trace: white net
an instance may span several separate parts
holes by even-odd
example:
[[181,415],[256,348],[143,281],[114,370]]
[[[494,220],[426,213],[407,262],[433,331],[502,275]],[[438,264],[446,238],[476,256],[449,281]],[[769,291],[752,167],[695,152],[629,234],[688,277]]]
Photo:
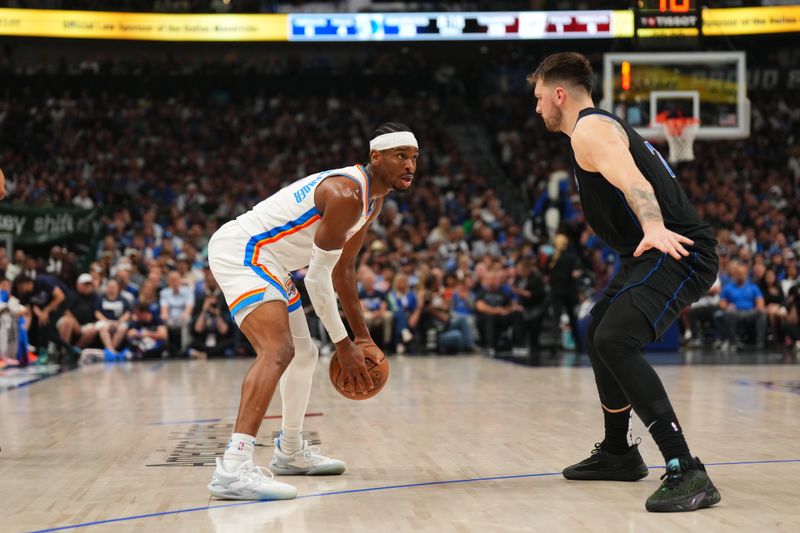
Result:
[[669,148],[669,154],[668,159],[670,163],[675,163],[694,160],[693,145],[695,139],[699,128],[699,122],[695,120],[679,119],[667,119],[660,123]]

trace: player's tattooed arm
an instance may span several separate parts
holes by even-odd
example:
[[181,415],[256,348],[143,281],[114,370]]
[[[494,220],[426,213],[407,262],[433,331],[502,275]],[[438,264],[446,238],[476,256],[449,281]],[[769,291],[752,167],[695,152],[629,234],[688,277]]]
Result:
[[626,147],[630,146],[629,145],[629,139],[627,134],[622,125],[616,120],[610,117],[602,115],[593,115],[598,119],[610,125],[620,140],[622,140]]
[[669,254],[676,260],[689,255],[683,244],[693,245],[693,241],[666,228],[653,187],[637,166],[630,152],[627,142],[623,142],[617,129],[618,123],[612,120],[613,124],[607,120],[597,119],[598,115],[592,115],[579,121],[571,134],[571,142],[576,162],[587,171],[600,173],[612,185],[621,191],[630,207],[638,219],[643,233],[643,238],[633,253],[636,258],[648,250],[656,249]]
[[653,222],[664,225],[661,210],[652,187],[646,180],[642,183],[636,183],[627,191],[625,195],[629,205],[636,215],[642,225],[645,226]]

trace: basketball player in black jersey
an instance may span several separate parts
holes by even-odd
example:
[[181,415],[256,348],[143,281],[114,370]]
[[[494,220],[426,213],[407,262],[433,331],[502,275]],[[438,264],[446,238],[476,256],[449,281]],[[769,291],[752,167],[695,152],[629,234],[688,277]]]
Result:
[[605,437],[587,459],[562,471],[566,479],[636,481],[649,473],[636,445],[629,445],[628,434],[631,407],[651,432],[667,464],[663,485],[645,502],[648,511],[691,511],[720,502],[720,496],[698,458],[692,458],[677,418],[658,375],[642,355],[643,347],[664,333],[682,309],[705,294],[716,278],[718,263],[712,231],[700,218],[677,182],[671,168],[655,148],[636,133],[634,129],[614,115],[594,107],[591,95],[593,75],[589,61],[578,53],[561,53],[548,56],[528,78],[536,98],[536,109],[549,131],[562,132],[570,137],[575,178],[587,224],[621,256],[622,268],[591,312],[592,322],[588,333],[587,350],[593,368],[605,421]]

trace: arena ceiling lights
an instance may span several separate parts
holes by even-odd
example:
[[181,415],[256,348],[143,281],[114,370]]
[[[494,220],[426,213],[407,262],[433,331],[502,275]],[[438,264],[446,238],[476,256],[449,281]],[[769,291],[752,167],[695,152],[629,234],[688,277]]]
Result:
[[[0,9],[0,36],[176,41],[331,41],[354,42],[397,41],[520,40],[629,38],[634,36],[634,11],[573,11],[436,13],[369,13],[218,15],[130,13],[50,10]],[[702,9],[702,33],[708,35],[736,35],[754,33],[800,32],[800,5],[758,8]]]

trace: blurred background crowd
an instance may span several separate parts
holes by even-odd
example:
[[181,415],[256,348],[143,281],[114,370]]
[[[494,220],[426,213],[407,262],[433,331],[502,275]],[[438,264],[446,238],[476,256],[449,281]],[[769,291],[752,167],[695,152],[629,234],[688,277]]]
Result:
[[[399,46],[352,53],[345,50],[264,53],[255,49],[140,54],[127,49],[99,54],[85,46],[59,54],[36,43],[4,46],[0,60],[0,156],[10,203],[44,208],[73,207],[98,212],[91,238],[0,251],[0,352],[6,365],[34,360],[120,359],[146,357],[234,357],[250,353],[207,266],[207,242],[216,229],[291,181],[319,171],[365,161],[370,130],[389,119],[411,125],[420,142],[421,156],[415,186],[408,194],[392,194],[369,233],[358,263],[359,295],[374,338],[387,353],[514,353],[535,355],[546,349],[580,350],[587,314],[618,268],[618,258],[586,227],[574,187],[565,138],[545,131],[523,78],[549,50],[476,46],[459,59],[445,48],[434,54]],[[679,181],[703,217],[716,229],[721,261],[719,282],[705,298],[685,311],[676,333],[687,347],[792,349],[799,338],[798,255],[800,251],[800,92],[752,92],[752,137],[741,141],[696,142],[696,161],[676,167]],[[800,67],[800,56],[790,48],[757,50],[751,61],[784,69]],[[306,296],[303,303],[323,351],[331,348]],[[303,270],[294,275],[303,294]],[[589,54],[599,73],[601,56]]]

